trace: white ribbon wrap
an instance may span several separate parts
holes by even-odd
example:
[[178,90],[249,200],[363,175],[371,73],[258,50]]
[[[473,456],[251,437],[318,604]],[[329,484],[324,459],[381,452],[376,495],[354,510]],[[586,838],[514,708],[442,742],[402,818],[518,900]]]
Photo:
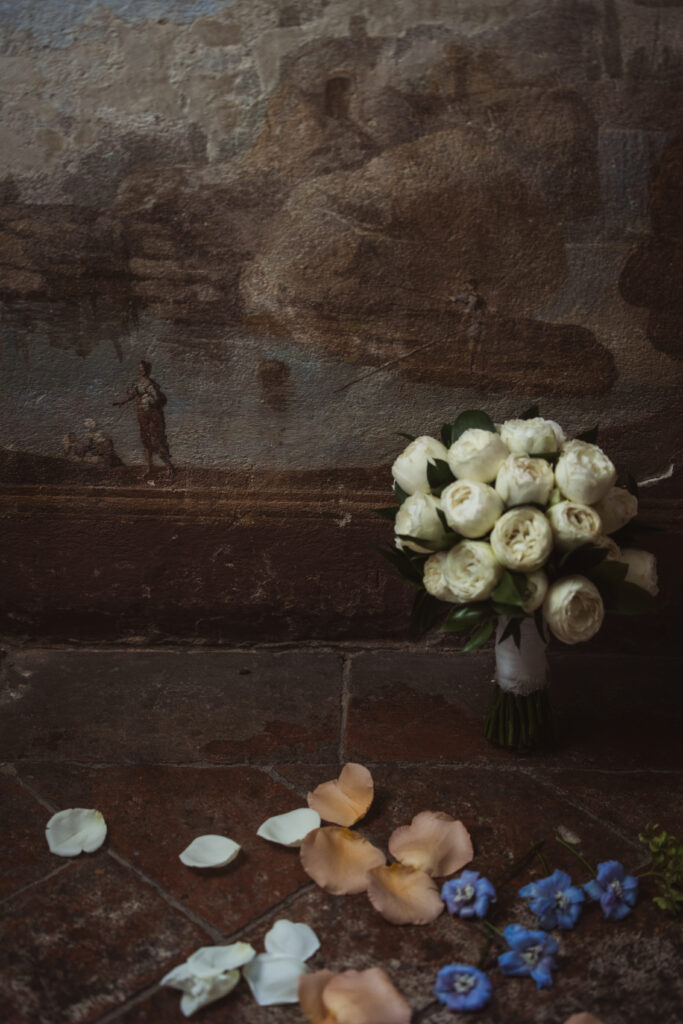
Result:
[[500,643],[500,638],[509,622],[507,618],[499,617],[496,632],[496,643],[495,647],[497,683],[504,691],[523,696],[542,689],[548,684],[548,666],[546,654],[547,642],[541,638],[533,619],[527,618],[520,620],[521,639],[519,649],[511,636]]

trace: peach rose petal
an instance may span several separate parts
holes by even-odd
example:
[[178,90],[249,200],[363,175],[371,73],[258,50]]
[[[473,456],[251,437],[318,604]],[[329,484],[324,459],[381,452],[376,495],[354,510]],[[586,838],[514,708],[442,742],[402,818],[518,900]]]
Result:
[[577,1014],[573,1014],[564,1024],[602,1024],[602,1022],[592,1014],[586,1012],[582,1012]]
[[333,971],[321,970],[312,973],[302,974],[299,979],[298,991],[300,1008],[310,1024],[329,1024],[332,1020],[327,1013],[323,1003],[323,991],[328,982],[335,976]]
[[394,831],[389,840],[389,850],[393,857],[404,865],[422,870],[435,877],[441,877],[454,873],[470,862],[473,857],[473,848],[470,836],[464,824],[443,812],[424,811],[415,816],[409,826],[401,826]]
[[395,924],[428,924],[437,918],[445,907],[437,887],[427,872],[397,863],[389,866],[374,867],[369,873],[367,888],[369,898],[373,906],[389,922]]
[[335,826],[325,826],[312,831],[303,840],[300,853],[302,866],[308,875],[322,888],[335,895],[358,893],[366,890],[368,882],[368,871],[386,863],[385,855],[359,834],[349,829]]
[[324,1006],[331,1012],[331,1020],[338,1024],[410,1024],[412,1013],[410,1006],[401,994],[393,985],[387,975],[379,968],[372,968],[362,971],[348,970],[334,976],[325,986],[322,996]]
[[343,768],[337,780],[322,783],[313,791],[309,793],[307,799],[309,807],[318,812],[323,820],[346,827],[353,825],[365,815],[371,804],[374,796],[374,786],[371,774],[363,765],[348,762]]

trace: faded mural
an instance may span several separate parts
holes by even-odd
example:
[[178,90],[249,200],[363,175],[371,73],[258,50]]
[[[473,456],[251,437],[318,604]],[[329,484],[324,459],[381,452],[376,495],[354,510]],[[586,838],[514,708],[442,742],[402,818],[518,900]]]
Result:
[[[670,417],[663,428],[660,413],[672,405],[681,383],[681,3],[654,0],[35,0],[2,6],[4,177],[0,189],[4,476],[41,478],[66,462],[63,439],[87,418],[95,421],[101,438],[98,466],[146,469],[148,452],[170,478],[169,438],[174,464],[210,470],[379,466],[392,460],[396,429],[427,430],[456,409],[484,403],[503,417],[534,401],[572,428],[600,419],[615,428],[627,421],[629,446],[638,437],[637,471],[651,474],[676,457],[682,442]],[[153,364],[169,401],[151,449],[130,411],[113,407],[143,360]],[[74,466],[85,441],[66,442]]]
[[337,635],[352,621],[361,630],[403,631],[405,609],[367,553],[380,528],[369,525],[372,506],[386,504],[389,466],[397,453],[397,431],[432,432],[462,409],[483,406],[502,420],[536,403],[572,433],[600,421],[605,448],[642,480],[674,470],[654,491],[670,501],[680,494],[683,268],[683,0],[61,0],[0,3],[1,74],[0,269],[1,354],[0,491],[7,547],[22,557],[0,559],[11,628],[118,635],[125,630],[227,636]]

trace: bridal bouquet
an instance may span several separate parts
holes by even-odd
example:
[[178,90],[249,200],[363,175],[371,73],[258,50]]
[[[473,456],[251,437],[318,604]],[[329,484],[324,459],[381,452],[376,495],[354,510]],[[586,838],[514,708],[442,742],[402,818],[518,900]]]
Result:
[[410,620],[415,631],[430,628],[447,605],[443,630],[471,634],[462,651],[472,651],[484,645],[495,632],[497,681],[485,734],[490,741],[506,747],[529,748],[542,739],[548,720],[546,643],[549,631],[564,644],[587,641],[601,629],[605,613],[638,614],[651,611],[658,590],[654,555],[630,546],[638,501],[636,481],[629,477],[626,487],[616,486],[618,472],[597,443],[597,428],[569,440],[558,423],[539,417],[537,408],[497,426],[484,411],[467,411],[441,429],[441,440],[428,436],[413,437],[392,466],[397,506],[377,511],[394,522],[395,548],[380,551],[417,591]]

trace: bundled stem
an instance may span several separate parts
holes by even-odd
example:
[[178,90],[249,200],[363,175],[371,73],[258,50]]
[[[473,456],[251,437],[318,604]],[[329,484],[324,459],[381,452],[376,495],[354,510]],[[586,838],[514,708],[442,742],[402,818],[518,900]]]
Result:
[[512,637],[500,641],[508,622],[502,618],[498,623],[496,651],[497,681],[485,729],[485,737],[493,744],[509,749],[521,751],[533,749],[549,737],[551,729],[550,705],[547,686],[546,642],[540,637],[532,620],[528,618],[521,623],[520,647],[516,646]]

